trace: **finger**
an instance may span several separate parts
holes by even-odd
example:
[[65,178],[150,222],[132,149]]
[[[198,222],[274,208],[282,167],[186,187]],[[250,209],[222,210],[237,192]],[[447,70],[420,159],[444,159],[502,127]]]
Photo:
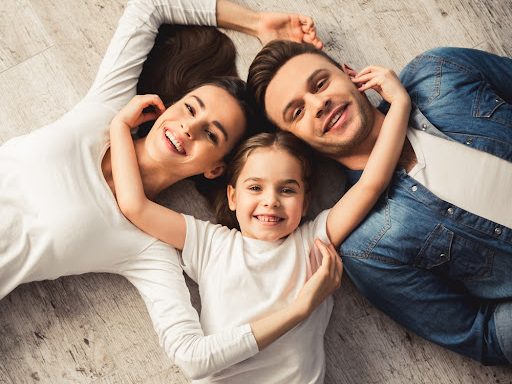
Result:
[[377,90],[374,88],[378,86],[378,81],[375,79],[371,79],[371,80],[364,84],[360,87],[357,89],[360,91],[365,91],[369,89],[373,89]]
[[371,73],[363,74],[358,74],[351,79],[355,82],[366,83],[380,74],[372,72]]
[[[303,31],[305,31],[311,28],[314,28],[314,22],[312,18],[308,16],[303,15],[299,15],[299,19],[301,26],[302,24]],[[306,29],[306,30],[304,29],[305,27]]]
[[321,253],[323,257],[322,258],[322,262],[321,266],[327,269],[330,273],[331,267],[331,258],[329,254],[328,250],[326,246],[321,240],[317,239],[316,238],[315,243],[315,244],[317,248]]

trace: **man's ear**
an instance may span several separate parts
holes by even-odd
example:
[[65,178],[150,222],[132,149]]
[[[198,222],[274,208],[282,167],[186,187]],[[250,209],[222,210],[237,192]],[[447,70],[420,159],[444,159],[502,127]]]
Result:
[[350,67],[346,64],[343,64],[342,67],[343,72],[349,76],[349,77],[353,77],[357,75],[357,72]]
[[236,207],[236,196],[235,189],[232,185],[228,185],[227,188],[227,192],[226,190],[228,203],[229,208],[231,211],[235,211]]
[[210,169],[204,172],[204,176],[208,179],[214,179],[220,176],[224,173],[226,169],[226,164],[223,162],[221,162],[216,165]]

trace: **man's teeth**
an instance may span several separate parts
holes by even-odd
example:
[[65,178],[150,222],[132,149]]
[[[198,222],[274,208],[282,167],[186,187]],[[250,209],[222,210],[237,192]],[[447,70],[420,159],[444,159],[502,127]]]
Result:
[[258,220],[265,222],[277,222],[281,220],[281,218],[276,216],[267,216],[259,215],[257,216]]
[[166,136],[169,140],[175,147],[179,153],[183,153],[185,152],[181,144],[180,143],[176,138],[170,131],[166,131],[165,134]]
[[329,129],[337,122],[342,115],[344,111],[344,109],[342,109],[336,113],[331,120],[328,126]]

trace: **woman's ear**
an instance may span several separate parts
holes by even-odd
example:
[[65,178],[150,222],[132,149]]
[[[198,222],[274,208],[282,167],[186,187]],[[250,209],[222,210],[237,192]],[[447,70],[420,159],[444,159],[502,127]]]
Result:
[[227,188],[227,197],[229,209],[232,211],[235,211],[236,209],[236,190],[232,185],[228,185]]
[[204,176],[208,179],[214,179],[220,176],[224,173],[226,169],[226,164],[223,162],[221,162],[216,165],[210,169],[204,172]]

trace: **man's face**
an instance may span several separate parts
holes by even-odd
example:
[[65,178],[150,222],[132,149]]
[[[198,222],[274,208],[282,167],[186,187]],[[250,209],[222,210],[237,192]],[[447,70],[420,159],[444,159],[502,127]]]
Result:
[[306,142],[322,154],[338,160],[342,157],[352,154],[357,148],[368,136],[372,129],[374,119],[372,107],[367,98],[357,88],[348,75],[325,58],[316,54],[302,54],[291,59],[280,68],[269,84],[265,96],[266,115],[280,128],[292,133]]

